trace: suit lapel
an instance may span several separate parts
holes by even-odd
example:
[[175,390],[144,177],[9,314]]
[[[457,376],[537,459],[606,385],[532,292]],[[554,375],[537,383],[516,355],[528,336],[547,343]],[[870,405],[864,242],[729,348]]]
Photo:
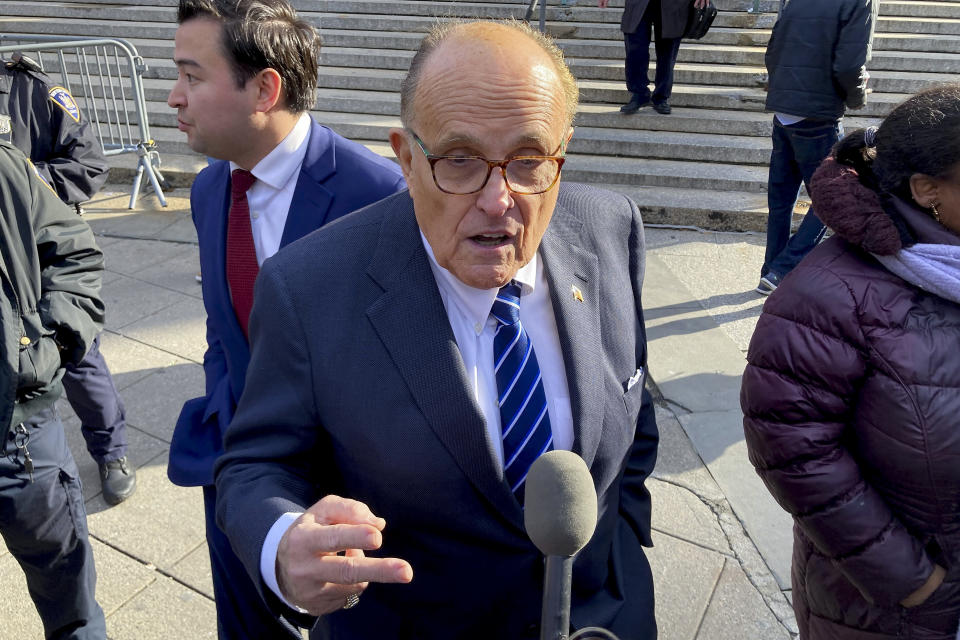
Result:
[[384,289],[384,293],[368,310],[367,315],[401,374],[427,423],[477,490],[502,514],[522,531],[522,512],[506,484],[488,439],[482,413],[469,391],[470,383],[419,234],[409,196],[397,200],[401,205],[385,217],[380,239],[368,272]]
[[336,171],[335,155],[329,131],[320,126],[312,121],[306,154],[302,163],[281,240],[280,248],[323,226],[327,219],[333,196],[321,183]]
[[559,334],[559,339],[565,365],[573,420],[574,440],[573,451],[583,458],[587,466],[591,466],[598,447],[601,434],[604,400],[602,380],[599,293],[599,262],[596,255],[582,248],[578,244],[582,222],[558,204],[551,222],[541,244],[540,253],[544,263]]

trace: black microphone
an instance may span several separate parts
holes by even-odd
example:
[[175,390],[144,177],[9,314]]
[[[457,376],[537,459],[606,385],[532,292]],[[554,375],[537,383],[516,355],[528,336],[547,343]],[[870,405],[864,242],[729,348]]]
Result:
[[576,454],[569,451],[555,450],[541,455],[532,465],[525,481],[524,509],[524,526],[532,542],[546,557],[540,640],[568,640],[571,591],[571,574],[573,558],[592,538],[597,522],[597,496],[592,477],[584,461]]

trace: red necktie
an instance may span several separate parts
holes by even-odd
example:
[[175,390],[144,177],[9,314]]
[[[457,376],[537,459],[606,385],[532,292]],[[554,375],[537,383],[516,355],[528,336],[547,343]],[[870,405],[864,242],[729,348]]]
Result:
[[246,193],[256,180],[253,174],[243,169],[237,169],[232,172],[231,187],[231,202],[228,218],[226,249],[226,275],[236,315],[244,334],[248,336],[248,324],[253,302],[254,285],[259,269],[250,219],[249,205]]

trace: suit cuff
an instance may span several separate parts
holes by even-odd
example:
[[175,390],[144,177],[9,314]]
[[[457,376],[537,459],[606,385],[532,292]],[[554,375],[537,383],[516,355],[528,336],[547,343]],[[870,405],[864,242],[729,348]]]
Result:
[[272,526],[265,537],[260,556],[260,571],[262,579],[269,589],[288,607],[300,613],[308,614],[306,610],[292,604],[286,600],[279,587],[276,572],[276,561],[279,544],[283,536],[292,524],[299,518],[303,513],[289,512],[282,515]]

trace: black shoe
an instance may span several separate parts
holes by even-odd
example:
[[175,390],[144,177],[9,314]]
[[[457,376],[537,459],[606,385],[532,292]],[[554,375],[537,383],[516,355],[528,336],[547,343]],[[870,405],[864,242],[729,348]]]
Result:
[[639,94],[632,94],[631,100],[620,108],[620,112],[626,114],[632,114],[637,112],[640,108],[645,106],[650,103],[650,98],[644,98]]
[[776,290],[780,284],[781,278],[772,272],[769,272],[761,277],[760,281],[755,291],[763,295],[768,296]]
[[116,505],[127,499],[134,493],[136,486],[136,471],[128,463],[126,456],[116,460],[100,464],[99,469],[104,500],[111,505]]
[[662,102],[657,102],[653,103],[653,109],[661,114],[666,115],[671,113],[672,109],[668,101],[664,101]]

